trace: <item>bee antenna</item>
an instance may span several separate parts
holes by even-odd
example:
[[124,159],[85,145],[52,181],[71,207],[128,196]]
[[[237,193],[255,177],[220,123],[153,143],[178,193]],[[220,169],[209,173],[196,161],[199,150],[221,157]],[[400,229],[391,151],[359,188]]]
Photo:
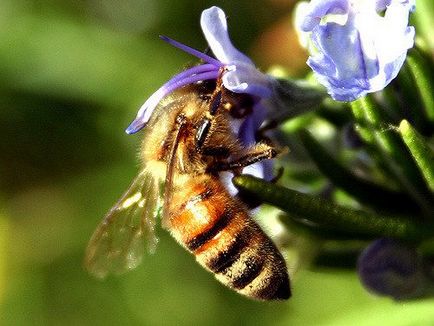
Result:
[[222,100],[222,93],[220,89],[218,92],[213,94],[210,107],[209,112],[212,116],[216,114],[217,111],[221,104]]

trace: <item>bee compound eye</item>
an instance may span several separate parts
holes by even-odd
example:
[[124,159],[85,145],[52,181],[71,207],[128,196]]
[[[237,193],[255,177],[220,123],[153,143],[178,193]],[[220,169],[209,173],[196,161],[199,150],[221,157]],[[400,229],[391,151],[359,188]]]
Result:
[[205,118],[199,123],[195,137],[196,143],[196,149],[201,149],[208,135],[210,129],[211,123],[209,119]]

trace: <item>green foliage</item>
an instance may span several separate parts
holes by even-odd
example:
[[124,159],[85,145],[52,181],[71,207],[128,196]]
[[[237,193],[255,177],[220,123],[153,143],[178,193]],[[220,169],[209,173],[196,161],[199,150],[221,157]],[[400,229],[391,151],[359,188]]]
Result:
[[[234,41],[245,52],[258,47],[255,38],[282,17],[287,22],[290,9],[276,2],[265,9],[263,1],[201,3],[194,1],[127,1],[125,6],[113,1],[52,1],[2,0],[0,6],[0,178],[0,325],[245,325],[378,325],[423,325],[434,319],[432,298],[400,305],[387,299],[375,298],[363,289],[352,268],[355,256],[374,237],[385,235],[419,243],[424,254],[432,255],[433,189],[433,133],[432,76],[422,72],[432,71],[432,59],[427,49],[413,51],[397,81],[385,92],[350,105],[325,100],[317,110],[285,122],[275,135],[290,152],[277,163],[285,169],[277,187],[246,177],[235,179],[237,185],[285,211],[285,215],[273,220],[271,214],[260,214],[259,219],[281,244],[283,253],[290,258],[291,250],[300,252],[300,265],[314,263],[312,267],[295,272],[299,261],[291,265],[293,296],[289,302],[275,304],[251,302],[223,287],[205,271],[163,230],[157,231],[160,239],[156,254],[148,256],[135,271],[102,282],[91,277],[81,266],[85,247],[96,225],[137,173],[136,151],[141,137],[124,135],[124,130],[144,100],[167,79],[195,60],[157,40],[159,34],[166,34],[201,49],[206,46],[199,29],[199,12],[211,4],[221,5],[228,14]],[[417,11],[416,23],[421,32],[420,37],[432,42],[431,11]],[[431,0],[420,0],[416,5],[431,8]],[[284,234],[272,230],[283,225],[278,220],[284,221]],[[252,54],[267,62],[256,49]]]

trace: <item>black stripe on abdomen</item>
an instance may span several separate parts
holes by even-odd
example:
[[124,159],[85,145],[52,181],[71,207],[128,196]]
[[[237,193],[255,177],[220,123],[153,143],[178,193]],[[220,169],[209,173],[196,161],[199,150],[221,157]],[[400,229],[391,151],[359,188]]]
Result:
[[191,251],[195,251],[202,246],[207,242],[213,238],[228,225],[231,220],[232,216],[232,212],[226,209],[217,219],[213,225],[207,230],[199,234],[190,240],[186,243],[186,247]]
[[248,247],[248,242],[251,237],[251,233],[247,228],[243,228],[234,238],[234,239],[226,250],[221,251],[214,257],[207,261],[206,265],[212,272],[217,273],[221,273],[228,268],[238,259],[245,248]]
[[264,266],[264,257],[260,255],[256,254],[252,254],[247,257],[243,263],[243,269],[237,274],[233,275],[232,279],[230,283],[231,286],[236,289],[242,289],[254,280],[261,272]]
[[255,291],[254,296],[263,300],[284,300],[288,299],[291,295],[290,284],[288,276],[286,270],[279,273],[279,271],[275,271],[269,274],[269,278],[263,286]]

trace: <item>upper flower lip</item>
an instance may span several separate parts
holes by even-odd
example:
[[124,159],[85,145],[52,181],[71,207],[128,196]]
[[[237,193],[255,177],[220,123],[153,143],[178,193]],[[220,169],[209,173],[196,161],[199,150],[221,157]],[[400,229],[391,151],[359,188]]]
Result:
[[255,66],[251,59],[234,47],[230,39],[228,34],[226,17],[222,9],[214,6],[203,11],[201,17],[200,24],[205,37],[212,51],[218,60],[226,66],[226,71],[222,77],[223,85],[229,90],[238,93],[246,93],[263,98],[268,98],[271,94],[271,77],[260,72]]
[[201,27],[205,37],[212,51],[218,60],[224,64],[228,64],[236,62],[244,62],[253,65],[253,62],[245,55],[234,47],[229,37],[227,26],[226,16],[222,9],[215,6],[203,11],[200,20]]
[[169,38],[164,36],[160,37],[165,41],[174,46],[206,62],[186,70],[175,76],[159,88],[156,92],[152,94],[139,110],[135,119],[126,130],[126,133],[131,134],[135,133],[142,129],[146,124],[151,116],[154,109],[163,98],[175,90],[186,85],[205,80],[216,79],[220,76],[220,71],[221,67],[225,68],[222,75],[222,81],[225,88],[236,93],[245,93],[262,98],[268,98],[272,93],[272,78],[258,71],[252,61],[244,54],[236,49],[231,42],[228,34],[227,27],[226,17],[222,9],[214,6],[203,11],[201,17],[200,23],[207,42],[216,58],[211,57],[201,52]]

